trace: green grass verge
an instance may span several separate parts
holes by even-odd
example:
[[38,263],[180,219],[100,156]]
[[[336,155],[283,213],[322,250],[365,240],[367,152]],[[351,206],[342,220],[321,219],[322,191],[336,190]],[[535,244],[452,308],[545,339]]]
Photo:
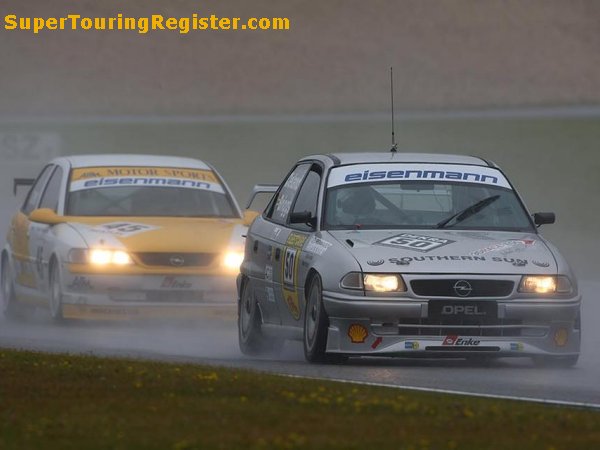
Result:
[[141,448],[173,449],[206,448],[352,448],[364,450],[373,448],[418,449],[542,448],[549,449],[599,448],[600,442],[600,413],[596,412],[535,404],[405,391],[395,389],[291,378],[254,372],[194,365],[0,350],[0,449],[42,448],[46,449]]

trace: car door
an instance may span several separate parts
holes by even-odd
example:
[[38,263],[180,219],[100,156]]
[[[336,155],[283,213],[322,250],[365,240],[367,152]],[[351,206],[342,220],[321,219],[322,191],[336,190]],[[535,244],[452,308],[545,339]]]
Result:
[[30,190],[21,209],[12,220],[9,232],[9,241],[12,254],[13,266],[15,277],[15,287],[17,294],[35,294],[37,288],[36,261],[36,254],[31,252],[30,235],[31,223],[28,217],[31,212],[36,209],[48,180],[55,166],[53,165],[47,165],[42,170]]
[[307,172],[310,168],[310,164],[302,164],[295,167],[288,175],[266,208],[265,213],[254,222],[248,235],[247,252],[252,255],[252,266],[256,271],[252,274],[255,287],[255,294],[260,305],[264,322],[281,325],[281,309],[279,305],[281,294],[280,290],[276,292],[274,280],[280,270],[282,259],[282,246],[278,244],[280,235],[284,230],[293,201]]
[[[317,164],[310,164],[310,168],[304,177],[285,220],[285,225],[274,243],[275,251],[281,253],[279,264],[273,276],[274,289],[280,310],[283,325],[297,327],[301,327],[305,306],[305,297],[304,293],[306,277],[311,265],[313,255],[305,252],[304,249],[311,237],[315,232],[317,213],[317,206],[322,170]],[[309,212],[314,220],[313,223],[290,223],[290,214]]]
[[[30,232],[29,240],[30,250],[30,254],[35,257],[35,272],[37,289],[41,293],[46,293],[49,287],[48,272],[48,265],[53,247],[54,233],[54,227],[50,225],[40,223],[30,222],[29,228]],[[58,211],[61,189],[63,184],[64,172],[62,167],[56,166],[52,172],[41,196],[38,208],[45,208],[50,209],[57,213]]]

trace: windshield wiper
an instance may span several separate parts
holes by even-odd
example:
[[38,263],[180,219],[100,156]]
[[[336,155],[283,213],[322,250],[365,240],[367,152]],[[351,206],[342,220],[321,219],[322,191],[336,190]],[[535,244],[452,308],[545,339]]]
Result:
[[456,224],[476,214],[500,198],[500,195],[495,195],[493,196],[487,197],[464,209],[441,221],[442,222],[437,223],[436,228],[444,228],[447,224],[456,219]]

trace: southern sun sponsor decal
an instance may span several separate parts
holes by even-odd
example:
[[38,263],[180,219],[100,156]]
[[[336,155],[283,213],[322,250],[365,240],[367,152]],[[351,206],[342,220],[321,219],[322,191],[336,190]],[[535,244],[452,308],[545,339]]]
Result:
[[470,338],[463,338],[459,336],[455,335],[447,335],[442,342],[442,346],[478,346],[481,341],[476,339]]
[[446,239],[423,235],[418,235],[407,233],[403,233],[377,242],[375,244],[417,251],[420,252],[428,252],[456,241]]
[[92,230],[97,232],[101,232],[110,233],[122,237],[126,237],[160,228],[161,227],[144,224],[129,222],[112,222],[93,227]]
[[439,255],[437,256],[421,256],[393,258],[387,259],[390,263],[398,265],[408,265],[413,262],[424,262],[445,261],[452,262],[465,261],[482,262],[505,263],[510,264],[516,267],[523,267],[529,264],[527,259],[500,257],[487,258],[483,256],[459,255]]

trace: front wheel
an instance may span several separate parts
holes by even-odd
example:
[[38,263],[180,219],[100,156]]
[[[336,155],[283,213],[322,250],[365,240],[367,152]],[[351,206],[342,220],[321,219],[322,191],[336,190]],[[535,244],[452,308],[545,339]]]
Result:
[[343,355],[333,354],[327,354],[326,351],[329,320],[323,305],[322,296],[322,284],[320,276],[315,274],[311,281],[307,296],[304,318],[304,327],[303,340],[304,352],[306,361],[313,362],[340,363],[346,361],[347,357]]
[[51,316],[54,321],[58,323],[63,321],[62,300],[62,288],[59,269],[56,262],[52,267],[50,274],[50,287],[49,308]]

